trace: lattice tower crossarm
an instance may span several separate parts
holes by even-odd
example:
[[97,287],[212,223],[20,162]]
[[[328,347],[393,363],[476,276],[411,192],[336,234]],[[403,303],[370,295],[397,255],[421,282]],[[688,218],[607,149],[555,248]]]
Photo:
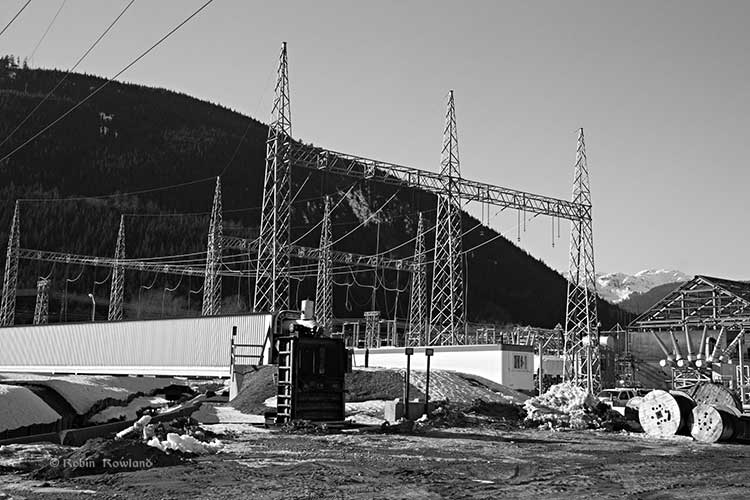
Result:
[[[296,167],[311,169],[359,179],[402,187],[417,188],[438,195],[445,193],[445,180],[440,173],[357,156],[293,142],[291,150],[291,162]],[[502,208],[516,209],[531,214],[545,215],[568,220],[577,220],[590,216],[590,207],[569,201],[503,187],[463,178],[453,179],[460,199],[466,202],[478,202]]]
[[449,92],[441,158],[442,194],[438,195],[436,223],[435,250],[430,321],[430,345],[453,345],[463,343],[464,339],[465,317],[461,233],[461,201],[458,185],[461,178],[453,91]]
[[16,298],[16,294],[20,241],[20,213],[19,202],[16,201],[10,230],[6,256],[6,260],[3,284],[2,299],[0,302],[0,326],[12,326],[14,323]]
[[280,53],[271,122],[268,135],[263,194],[256,283],[253,306],[254,311],[275,312],[289,308],[289,287],[290,199],[291,184],[290,163],[291,137],[291,119],[287,53],[286,41]]
[[414,256],[413,261],[413,270],[411,288],[409,319],[409,329],[407,335],[407,340],[408,346],[420,346],[426,344],[427,322],[427,301],[425,239],[424,217],[420,211],[418,218],[417,231]]
[[[337,263],[355,266],[377,267],[382,269],[401,270],[411,271],[414,263],[409,259],[390,258],[383,255],[364,255],[348,252],[338,251],[331,249],[329,253],[332,263]],[[234,236],[224,235],[222,239],[223,249],[237,249],[242,250],[248,253],[257,253],[259,245],[258,240]],[[302,260],[309,260],[316,261],[320,260],[322,254],[320,248],[308,247],[297,245],[290,245],[290,255],[295,258]]]
[[333,287],[331,271],[332,267],[331,254],[331,207],[330,198],[326,195],[324,203],[324,210],[323,221],[320,240],[320,258],[318,261],[316,291],[315,314],[317,322],[322,329],[324,333],[329,333],[332,325],[333,315]]
[[579,129],[577,145],[572,203],[589,207],[588,216],[572,222],[571,232],[569,269],[565,327],[565,358],[567,363],[565,375],[588,387],[590,391],[596,393],[601,387],[596,281],[594,261],[593,232],[591,213],[591,195],[583,129]]
[[124,287],[125,279],[125,268],[121,261],[125,258],[125,236],[124,215],[121,215],[114,256],[114,261],[112,265],[112,276],[108,314],[108,321],[117,321],[123,319]]
[[202,314],[204,316],[219,315],[221,311],[222,285],[221,274],[218,272],[220,268],[222,260],[222,242],[223,230],[221,188],[220,178],[217,177],[207,241],[207,254],[203,293]]
[[33,325],[48,324],[49,304],[49,278],[42,277],[37,282],[37,293],[33,321]]

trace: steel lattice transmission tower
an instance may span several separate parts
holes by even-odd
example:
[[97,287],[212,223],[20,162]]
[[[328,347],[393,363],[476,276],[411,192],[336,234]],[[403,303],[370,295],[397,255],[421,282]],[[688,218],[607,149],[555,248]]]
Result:
[[33,325],[48,324],[49,300],[49,286],[50,282],[48,278],[42,277],[37,282],[37,292],[35,308],[33,320]]
[[6,258],[3,286],[2,299],[0,302],[0,326],[12,326],[14,322],[16,298],[16,291],[18,272],[19,251],[20,245],[20,225],[19,202],[16,201],[13,217],[10,230]]
[[291,176],[290,171],[291,123],[290,99],[286,42],[284,42],[280,53],[271,122],[268,137],[258,254],[256,283],[253,307],[254,311],[275,312],[289,308],[290,214],[290,204]]
[[223,227],[222,210],[221,187],[220,177],[217,177],[210,220],[207,242],[207,250],[205,274],[203,292],[202,316],[209,316],[221,314],[222,285],[221,276],[218,272],[222,261],[222,245]]
[[323,221],[320,240],[320,252],[317,271],[317,275],[315,312],[316,320],[325,333],[330,332],[333,316],[333,302],[331,246],[330,198],[326,195],[324,203],[324,210]]
[[453,345],[463,343],[465,316],[461,231],[461,203],[458,186],[461,177],[460,170],[454,98],[452,89],[449,93],[441,159],[441,176],[444,192],[438,196],[435,244],[435,252],[432,291],[432,303],[430,319],[430,345]]
[[573,366],[566,367],[565,376],[574,378],[577,382],[588,387],[590,392],[597,393],[601,385],[596,283],[594,259],[592,217],[591,216],[591,194],[583,130],[581,127],[578,134],[574,180],[572,201],[588,208],[588,216],[572,222],[570,246],[570,262],[568,284],[565,329],[565,340],[566,362]]
[[412,274],[412,279],[409,318],[409,328],[407,336],[407,341],[409,347],[426,345],[427,321],[427,295],[425,253],[425,242],[424,219],[423,215],[420,211],[418,218],[418,222],[414,256],[414,266]]
[[124,267],[120,262],[125,259],[125,236],[124,215],[121,215],[114,257],[115,261],[112,267],[112,277],[108,315],[108,321],[117,321],[123,319],[124,285],[125,276],[124,275]]

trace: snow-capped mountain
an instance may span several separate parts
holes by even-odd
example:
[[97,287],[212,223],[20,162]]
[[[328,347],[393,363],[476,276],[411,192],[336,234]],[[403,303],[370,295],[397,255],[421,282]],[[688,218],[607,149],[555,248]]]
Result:
[[656,287],[669,283],[689,281],[692,277],[682,272],[674,270],[659,269],[657,270],[651,269],[638,272],[634,275],[630,275],[623,273],[614,273],[599,275],[597,277],[597,291],[600,297],[612,303],[616,304],[628,299],[635,293],[642,294]]

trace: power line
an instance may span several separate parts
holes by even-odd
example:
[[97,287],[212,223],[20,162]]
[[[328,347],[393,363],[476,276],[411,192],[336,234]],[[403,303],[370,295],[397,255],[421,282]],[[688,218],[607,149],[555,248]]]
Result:
[[56,202],[79,201],[102,199],[128,196],[160,191],[187,186],[210,181],[215,182],[216,178],[217,177],[213,176],[191,181],[153,188],[123,193],[115,193],[106,195],[86,196],[76,196],[64,198],[23,198],[16,200],[20,202]]
[[34,55],[52,27],[64,6],[68,0],[63,0],[60,6],[50,22],[47,27],[43,34],[33,49],[29,59],[33,61]]
[[30,4],[31,0],[27,0],[26,2],[21,8],[6,25],[0,32],[0,36],[2,36],[5,32],[11,25],[20,15],[29,4]]
[[112,22],[99,36],[70,69],[66,73],[60,81],[55,86],[9,134],[5,138],[0,144],[0,148],[27,122],[30,118],[53,94],[66,80],[70,75],[83,61],[89,54],[108,33],[136,0],[131,0]]
[[[292,242],[291,245],[294,245],[298,243],[318,227],[323,223],[323,219],[322,219],[313,226],[309,228],[309,230],[299,237]],[[331,213],[344,201],[351,191],[358,183],[360,181],[355,181],[338,201],[331,209]]]
[[207,0],[205,3],[156,42],[129,63],[117,73],[108,79],[98,87],[56,119],[40,130],[20,145],[4,156],[0,159],[0,163],[6,160],[32,142],[37,138],[62,120],[94,96],[147,55],[197,15],[215,0]]

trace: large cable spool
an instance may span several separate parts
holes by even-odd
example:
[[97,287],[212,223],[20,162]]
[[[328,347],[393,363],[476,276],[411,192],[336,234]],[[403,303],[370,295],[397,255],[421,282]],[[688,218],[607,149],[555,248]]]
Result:
[[698,404],[692,411],[693,415],[693,422],[691,430],[691,435],[698,441],[709,443],[715,443],[721,441],[729,441],[733,439],[740,429],[740,412],[734,407],[720,405]]
[[666,437],[678,434],[688,434],[692,420],[692,411],[695,406],[694,401],[685,393],[677,391],[668,392],[656,389],[645,395],[639,409],[639,421],[645,433],[656,436]]
[[716,405],[741,409],[740,401],[728,388],[720,384],[709,382],[703,382],[698,384],[693,388],[691,396],[697,405]]

